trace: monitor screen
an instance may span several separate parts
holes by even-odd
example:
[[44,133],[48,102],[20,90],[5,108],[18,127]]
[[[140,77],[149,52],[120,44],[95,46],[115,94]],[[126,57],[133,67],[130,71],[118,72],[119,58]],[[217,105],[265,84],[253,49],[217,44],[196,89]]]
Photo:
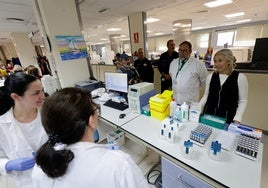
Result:
[[126,93],[128,92],[128,81],[127,74],[123,73],[109,72],[105,72],[104,75],[105,83],[105,87],[107,91],[112,91]]
[[268,61],[268,55],[267,51],[268,47],[268,38],[257,38],[255,44],[253,52],[252,61],[252,62],[259,61]]

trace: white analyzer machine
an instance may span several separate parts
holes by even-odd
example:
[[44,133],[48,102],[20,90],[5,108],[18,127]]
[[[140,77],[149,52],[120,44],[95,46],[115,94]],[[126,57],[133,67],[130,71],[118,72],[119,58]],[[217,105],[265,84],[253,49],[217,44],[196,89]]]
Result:
[[137,98],[142,95],[152,90],[154,90],[154,85],[153,83],[145,82],[140,82],[142,83],[133,84],[135,85],[130,85],[128,91],[128,96],[130,97]]
[[128,98],[129,110],[134,113],[141,113],[141,108],[149,103],[149,98],[155,95],[156,95],[156,90],[155,92],[153,83],[143,82],[132,85],[130,85],[128,89]]

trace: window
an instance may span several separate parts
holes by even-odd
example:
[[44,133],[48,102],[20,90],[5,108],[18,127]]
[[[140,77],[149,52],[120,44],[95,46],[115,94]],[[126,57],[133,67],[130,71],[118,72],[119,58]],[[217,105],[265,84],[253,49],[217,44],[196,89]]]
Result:
[[233,44],[234,37],[235,31],[233,30],[229,30],[225,31],[219,31],[217,34],[217,44],[218,48],[219,46],[223,47],[226,43],[228,46],[232,46]]
[[255,42],[255,39],[261,37],[262,25],[256,25],[252,26],[249,26],[237,28],[237,31],[236,36],[234,42],[234,46],[254,46]]

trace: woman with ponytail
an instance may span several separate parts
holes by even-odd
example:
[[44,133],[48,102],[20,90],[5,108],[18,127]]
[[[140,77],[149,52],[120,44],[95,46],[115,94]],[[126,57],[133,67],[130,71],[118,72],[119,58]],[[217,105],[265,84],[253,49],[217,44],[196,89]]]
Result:
[[49,136],[48,140],[38,151],[36,155],[36,165],[34,168],[32,177],[35,188],[45,187],[46,188],[59,188],[88,187],[101,188],[105,187],[114,188],[148,188],[147,182],[138,167],[128,154],[126,154],[119,150],[114,150],[108,149],[108,145],[102,145],[94,143],[94,132],[98,126],[98,118],[99,108],[92,100],[90,92],[76,88],[65,88],[57,92],[46,98],[41,111],[42,121],[44,127]]

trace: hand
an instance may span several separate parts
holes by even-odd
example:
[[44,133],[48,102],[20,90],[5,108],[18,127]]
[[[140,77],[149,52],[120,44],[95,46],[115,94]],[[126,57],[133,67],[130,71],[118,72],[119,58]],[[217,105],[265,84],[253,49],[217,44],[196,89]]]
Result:
[[133,80],[135,79],[133,78],[129,80],[128,83],[130,85],[131,85]]
[[33,167],[35,163],[35,158],[33,157],[27,157],[23,158],[20,158],[12,160],[11,160],[7,162],[5,167],[7,171],[11,171],[13,170],[18,171],[22,171],[27,170]]
[[171,78],[169,74],[165,74],[164,76],[165,80],[170,80]]
[[236,124],[240,124],[240,122],[236,120],[234,120],[235,125]]

